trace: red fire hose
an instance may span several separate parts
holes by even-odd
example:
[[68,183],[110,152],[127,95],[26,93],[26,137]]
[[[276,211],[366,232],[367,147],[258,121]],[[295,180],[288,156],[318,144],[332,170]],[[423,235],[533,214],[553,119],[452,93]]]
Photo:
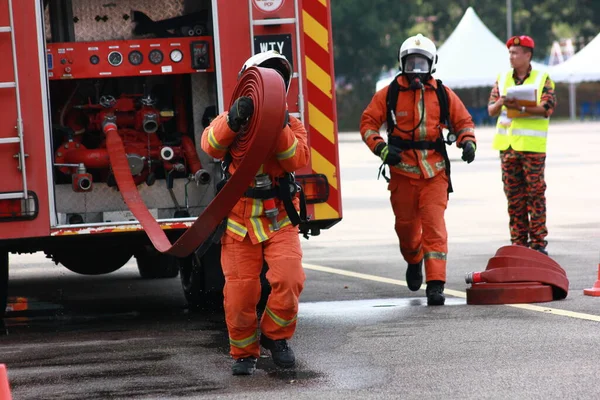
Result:
[[117,131],[116,124],[106,123],[103,128],[106,135],[106,144],[116,182],[126,204],[137,219],[158,251],[179,257],[186,257],[205,242],[242,196],[262,164],[273,151],[279,134],[284,123],[286,94],[283,81],[275,70],[256,67],[251,67],[245,71],[235,87],[230,106],[238,97],[245,96],[250,97],[254,104],[254,113],[246,129],[238,135],[230,149],[234,162],[239,163],[234,174],[193,224],[175,243],[171,244],[165,233],[146,207],[139,193],[132,177],[123,144]]
[[557,263],[549,257],[537,251],[521,246],[510,245],[499,248],[494,257],[490,258],[485,271],[468,273],[465,277],[465,282],[472,285],[467,290],[467,304],[505,304],[546,302],[554,300],[561,300],[567,297],[569,285],[565,270]]

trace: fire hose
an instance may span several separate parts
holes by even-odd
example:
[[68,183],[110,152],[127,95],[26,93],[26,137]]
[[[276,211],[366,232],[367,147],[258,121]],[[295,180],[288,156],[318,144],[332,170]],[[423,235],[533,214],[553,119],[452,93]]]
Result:
[[230,105],[239,97],[244,96],[250,97],[254,104],[254,113],[247,125],[237,136],[229,150],[234,162],[239,163],[235,172],[189,229],[173,244],[148,210],[139,192],[131,174],[123,143],[118,133],[117,126],[111,122],[104,124],[103,129],[106,136],[106,144],[114,176],[123,199],[146,233],[156,249],[162,253],[180,257],[186,257],[207,241],[242,196],[262,164],[273,151],[285,119],[286,92],[283,81],[275,70],[257,67],[247,69],[236,84]]

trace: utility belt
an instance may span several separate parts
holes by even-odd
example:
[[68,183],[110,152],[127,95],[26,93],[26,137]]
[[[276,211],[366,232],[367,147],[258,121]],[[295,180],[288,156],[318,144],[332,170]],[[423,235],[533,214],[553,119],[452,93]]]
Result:
[[[296,226],[307,221],[306,199],[303,191],[300,185],[296,182],[293,174],[289,173],[285,173],[282,177],[277,178],[275,185],[269,189],[260,189],[251,187],[246,190],[243,196],[248,198],[265,200],[275,198],[277,198],[281,200],[292,225]],[[300,212],[297,211],[293,203],[293,198],[299,193],[300,203]]]
[[[453,189],[450,176],[451,174],[451,166],[443,136],[440,130],[440,137],[435,141],[421,141],[405,140],[395,136],[390,136],[388,139],[388,144],[402,150],[433,150],[441,154],[444,158],[446,169],[446,174],[448,178],[448,193],[452,193]],[[384,174],[384,178],[386,178]]]
[[444,140],[440,138],[435,141],[421,141],[405,140],[400,138],[396,136],[390,136],[389,139],[389,145],[399,148],[402,150],[433,150],[441,153],[445,153],[445,145]]

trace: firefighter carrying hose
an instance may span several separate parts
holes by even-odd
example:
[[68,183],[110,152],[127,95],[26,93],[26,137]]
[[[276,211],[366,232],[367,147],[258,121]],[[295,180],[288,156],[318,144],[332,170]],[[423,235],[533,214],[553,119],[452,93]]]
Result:
[[[389,85],[376,93],[362,115],[360,126],[361,136],[372,152],[381,158],[384,165],[389,165],[391,174],[388,186],[395,219],[395,229],[399,239],[401,254],[408,264],[406,279],[409,289],[413,291],[419,290],[423,282],[422,266],[425,261],[427,305],[444,305],[445,299],[443,292],[446,278],[447,236],[444,215],[452,185],[450,179],[450,164],[444,143],[456,141],[457,146],[462,149],[462,159],[469,164],[475,159],[476,143],[472,118],[459,98],[453,91],[431,76],[435,71],[437,60],[436,45],[429,39],[419,34],[405,40],[400,48],[398,56],[401,72]],[[381,136],[378,131],[387,122],[388,144]],[[443,139],[442,128],[450,130],[447,139]]]
[[[287,341],[293,336],[296,326],[299,298],[306,278],[301,264],[302,254],[296,219],[300,204],[298,197],[289,189],[295,185],[291,173],[307,165],[309,160],[309,150],[307,144],[307,133],[302,122],[288,114],[277,143],[274,153],[257,172],[254,183],[237,203],[228,216],[226,232],[221,241],[222,245],[221,262],[225,278],[224,305],[230,343],[230,353],[235,360],[232,369],[233,375],[249,375],[254,372],[260,352],[259,344],[269,350],[276,365],[286,368],[295,366],[295,356]],[[233,104],[230,110],[216,117],[205,130],[202,137],[202,149],[214,158],[227,160],[228,149],[243,126],[254,113],[254,105],[249,97],[239,97]],[[292,74],[291,65],[285,57],[273,50],[250,57],[240,70],[240,77],[247,68],[254,66],[274,69],[280,73],[288,91]],[[264,259],[270,267],[266,276],[272,289],[260,322],[260,338],[257,332],[258,324],[256,308],[261,292],[260,276]],[[233,174],[238,166],[234,159],[227,167],[228,173]]]

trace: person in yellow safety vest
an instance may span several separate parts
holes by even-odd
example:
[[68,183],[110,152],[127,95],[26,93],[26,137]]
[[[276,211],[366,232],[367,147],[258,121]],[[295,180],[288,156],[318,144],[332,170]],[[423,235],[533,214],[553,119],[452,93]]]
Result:
[[[528,247],[547,255],[546,200],[545,196],[546,184],[544,178],[547,140],[549,121],[556,104],[555,86],[547,72],[531,68],[531,62],[535,45],[533,39],[528,36],[514,36],[507,41],[512,69],[499,75],[490,95],[488,108],[489,116],[498,117],[493,145],[493,149],[500,151],[503,186],[508,202],[509,225],[512,244]],[[508,92],[514,93],[515,85],[522,93],[536,95],[535,100],[528,104],[512,96],[507,96]]]

